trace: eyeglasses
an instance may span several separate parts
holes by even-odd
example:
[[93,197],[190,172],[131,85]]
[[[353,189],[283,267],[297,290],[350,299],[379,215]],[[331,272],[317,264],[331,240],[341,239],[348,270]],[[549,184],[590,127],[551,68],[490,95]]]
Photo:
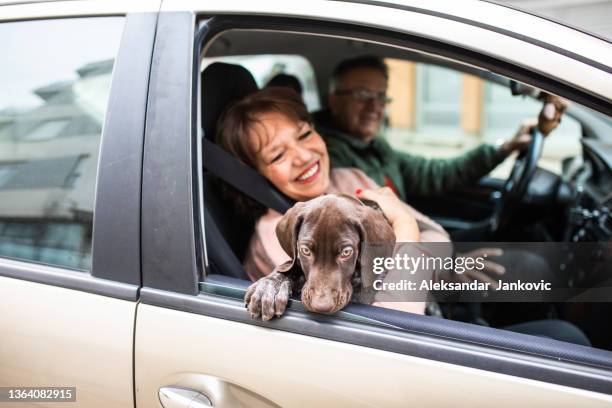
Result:
[[375,101],[380,103],[384,105],[388,104],[392,102],[392,98],[388,97],[385,92],[375,92],[363,89],[350,89],[348,90],[336,90],[334,93],[341,96],[349,96],[355,100],[361,102],[366,103],[371,101]]

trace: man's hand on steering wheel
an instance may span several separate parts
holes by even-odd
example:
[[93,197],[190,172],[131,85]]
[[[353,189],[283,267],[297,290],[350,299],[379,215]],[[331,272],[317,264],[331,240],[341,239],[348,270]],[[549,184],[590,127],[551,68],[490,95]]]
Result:
[[545,137],[549,135],[558,125],[564,112],[567,107],[567,102],[556,96],[543,93],[539,97],[544,103],[537,120],[533,118],[522,123],[515,135],[510,139],[504,142],[499,148],[506,156],[515,151],[524,151],[528,148],[532,141],[531,131],[537,126],[537,130]]
[[518,203],[526,193],[530,182],[536,173],[538,161],[543,148],[543,139],[558,126],[567,104],[559,98],[551,95],[545,94],[539,98],[545,101],[537,121],[528,121],[523,124],[513,138],[503,143],[499,148],[506,156],[515,151],[520,151],[511,172],[502,189],[491,224],[492,230],[496,231],[508,223],[513,212],[518,207]]
[[561,120],[561,118],[568,105],[568,102],[556,96],[541,92],[539,97],[544,103],[542,110],[540,112],[538,119],[538,131],[546,136],[552,132],[557,127]]

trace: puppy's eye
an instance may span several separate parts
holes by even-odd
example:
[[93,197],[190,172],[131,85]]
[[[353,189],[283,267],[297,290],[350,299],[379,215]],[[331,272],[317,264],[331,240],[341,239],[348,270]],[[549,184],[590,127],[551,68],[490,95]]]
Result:
[[342,249],[340,255],[342,258],[346,258],[350,257],[353,253],[353,248],[349,247],[346,247]]
[[300,249],[301,254],[305,256],[309,256],[311,255],[311,251],[308,247],[304,246],[301,246]]

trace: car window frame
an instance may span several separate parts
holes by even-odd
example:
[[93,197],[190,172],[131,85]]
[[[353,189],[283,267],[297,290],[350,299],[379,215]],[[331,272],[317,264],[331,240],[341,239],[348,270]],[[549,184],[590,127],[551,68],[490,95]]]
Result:
[[[201,148],[199,70],[200,40],[210,39],[224,30],[234,28],[269,28],[361,38],[450,56],[457,54],[470,64],[479,54],[434,41],[382,30],[342,23],[292,18],[250,16],[215,16],[196,34],[196,13],[188,11],[170,11],[160,14],[154,54],[155,64],[152,68],[144,162],[143,201],[149,204],[143,211],[143,287],[141,291],[141,303],[219,318],[241,323],[286,331],[420,357],[599,392],[610,393],[612,380],[609,374],[612,366],[586,363],[579,355],[583,353],[600,356],[605,360],[612,355],[606,351],[568,344],[566,349],[578,351],[572,358],[552,358],[550,353],[564,343],[514,333],[488,328],[483,329],[490,334],[477,341],[470,337],[471,325],[455,322],[450,327],[429,317],[414,316],[415,329],[401,331],[366,323],[347,321],[290,309],[282,318],[266,322],[253,319],[245,311],[242,300],[213,293],[199,292],[199,285],[206,262],[204,239],[200,152]],[[538,76],[535,81],[542,89],[570,96],[574,90],[566,85]],[[525,78],[529,71],[482,55],[488,67],[502,66],[499,70],[513,73],[512,77]],[[501,348],[493,342],[496,336],[513,337],[522,341],[521,347]],[[174,188],[169,192],[160,181],[161,173]],[[168,141],[167,134],[175,137]]]
[[0,276],[63,287],[125,300],[137,300],[141,282],[140,259],[140,224],[142,152],[144,141],[144,124],[152,49],[158,12],[110,12],[81,14],[76,13],[42,16],[38,7],[26,9],[33,17],[26,15],[16,19],[0,19],[0,23],[42,20],[120,17],[124,19],[123,31],[114,61],[106,112],[100,142],[100,157],[97,165],[92,232],[91,269],[87,271],[79,271],[56,265],[50,265],[12,258],[0,258]]

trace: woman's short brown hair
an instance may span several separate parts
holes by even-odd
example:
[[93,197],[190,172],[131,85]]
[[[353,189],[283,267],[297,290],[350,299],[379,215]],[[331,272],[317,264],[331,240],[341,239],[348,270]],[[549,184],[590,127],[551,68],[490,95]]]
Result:
[[[218,121],[216,137],[216,143],[245,164],[255,169],[255,157],[257,152],[253,150],[253,145],[250,140],[250,131],[254,124],[258,124],[260,115],[272,112],[276,112],[284,115],[295,122],[305,122],[312,123],[308,112],[300,96],[293,89],[280,87],[269,87],[261,90],[245,97],[227,108]],[[257,219],[267,211],[266,207],[250,198],[232,186],[219,180],[223,194],[228,201],[232,203],[240,213]]]
[[262,114],[274,112],[279,113],[296,122],[304,122],[311,123],[311,118],[300,96],[292,89],[284,87],[269,87],[249,95],[228,107],[220,117],[217,128],[216,143],[244,163],[255,168],[255,156],[257,152],[253,151],[252,144],[249,139],[253,125],[259,123],[259,119]]

